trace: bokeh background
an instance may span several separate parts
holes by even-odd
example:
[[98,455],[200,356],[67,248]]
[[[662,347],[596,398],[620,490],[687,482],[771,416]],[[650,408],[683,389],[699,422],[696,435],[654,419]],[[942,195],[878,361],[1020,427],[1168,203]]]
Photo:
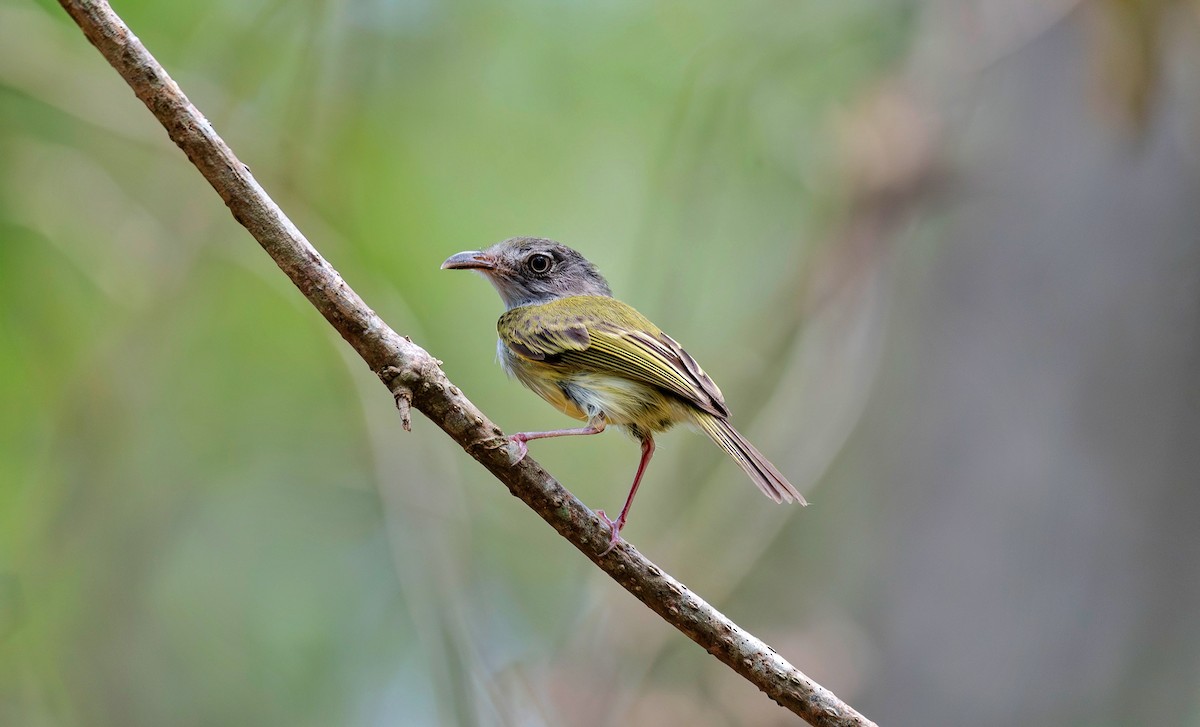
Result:
[[[1200,3],[1168,0],[457,1],[419,0],[121,0],[116,7],[317,246],[388,322],[444,360],[448,375],[507,431],[560,426],[568,421],[504,376],[494,362],[495,292],[476,276],[437,270],[445,256],[521,233],[561,238],[598,262],[617,292],[682,341],[722,386],[738,424],[812,500],[808,509],[773,506],[704,438],[682,431],[664,436],[625,535],[644,552],[835,692],[884,725],[1200,725]],[[0,723],[7,725],[783,725],[795,720],[655,617],[592,567],[423,418],[404,434],[387,393],[256,246],[138,102],[52,1],[0,0]],[[592,507],[618,508],[637,460],[636,445],[614,434],[534,444],[533,454]]]

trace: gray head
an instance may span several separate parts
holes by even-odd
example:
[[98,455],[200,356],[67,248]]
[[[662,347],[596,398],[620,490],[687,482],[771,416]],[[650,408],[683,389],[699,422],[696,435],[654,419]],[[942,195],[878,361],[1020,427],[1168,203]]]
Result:
[[611,296],[608,284],[594,266],[575,250],[554,241],[542,238],[516,237],[496,244],[483,251],[469,251],[456,254],[442,264],[442,269],[474,269],[484,274],[496,288],[508,309],[526,305],[543,303],[563,297],[580,295]]

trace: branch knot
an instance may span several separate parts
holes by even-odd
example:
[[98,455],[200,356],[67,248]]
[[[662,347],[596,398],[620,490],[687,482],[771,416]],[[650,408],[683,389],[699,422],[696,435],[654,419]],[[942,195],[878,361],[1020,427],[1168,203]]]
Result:
[[376,373],[392,393],[396,407],[399,412],[403,429],[411,433],[411,408],[413,401],[413,393],[411,385],[421,380],[420,374],[409,367],[402,368],[390,365],[384,367]]

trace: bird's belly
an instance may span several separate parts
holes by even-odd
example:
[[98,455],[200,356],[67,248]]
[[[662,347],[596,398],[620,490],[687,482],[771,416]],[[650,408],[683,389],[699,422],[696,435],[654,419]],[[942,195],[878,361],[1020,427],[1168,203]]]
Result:
[[514,355],[501,343],[499,350],[501,363],[505,370],[557,409],[576,419],[587,420],[602,413],[607,423],[634,427],[643,431],[661,431],[686,418],[685,408],[677,401],[654,386],[622,377],[586,371],[568,371],[557,365],[530,360]]
[[512,353],[505,345],[503,341],[499,341],[497,349],[499,362],[507,374],[518,379],[524,385],[561,412],[575,419],[588,420],[591,416],[580,407],[578,403],[568,397],[565,389],[561,385],[567,377],[553,366],[520,358]]

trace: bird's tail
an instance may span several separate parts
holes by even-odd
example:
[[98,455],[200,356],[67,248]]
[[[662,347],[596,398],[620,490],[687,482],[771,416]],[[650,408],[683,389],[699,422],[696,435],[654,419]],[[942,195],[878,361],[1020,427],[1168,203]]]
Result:
[[804,498],[773,464],[769,461],[725,419],[706,414],[697,414],[695,418],[697,425],[719,446],[733,457],[733,458],[765,495],[778,503],[795,501],[802,505],[808,505]]

